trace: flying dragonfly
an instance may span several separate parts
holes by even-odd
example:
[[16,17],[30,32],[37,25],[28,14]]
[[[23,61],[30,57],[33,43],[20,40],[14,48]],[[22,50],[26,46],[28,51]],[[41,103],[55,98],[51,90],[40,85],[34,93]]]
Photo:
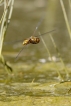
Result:
[[40,38],[37,36],[41,36],[51,32],[55,31],[55,29],[50,31],[49,31],[40,35],[34,36],[32,36],[28,38],[23,41],[23,45],[32,44],[38,44],[40,42]]
[[[41,23],[43,19],[43,16],[38,23],[34,31],[33,35],[28,38],[24,40],[22,44],[25,45],[32,44],[38,44],[40,41],[40,37],[38,36],[46,35],[44,34],[50,33],[55,31],[56,29],[46,32],[40,35],[38,34],[36,37],[35,34]],[[16,60],[17,58],[22,51],[23,51],[24,47],[23,45],[23,48],[21,49],[16,57]]]

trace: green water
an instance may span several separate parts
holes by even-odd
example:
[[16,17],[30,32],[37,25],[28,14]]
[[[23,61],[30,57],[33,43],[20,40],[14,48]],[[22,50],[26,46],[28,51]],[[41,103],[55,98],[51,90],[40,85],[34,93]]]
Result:
[[[39,103],[42,104],[44,103],[45,106],[47,106],[47,102],[48,103],[52,106],[51,101],[52,101],[54,106],[56,105],[56,99],[57,101],[59,96],[60,97],[58,103],[63,99],[61,98],[65,96],[70,97],[71,95],[71,81],[70,83],[71,77],[71,57],[70,59],[71,53],[71,43],[66,26],[62,12],[61,7],[59,4],[59,1],[57,1],[58,4],[56,5],[55,3],[56,9],[52,7],[53,7],[52,3],[48,0],[48,3],[46,0],[42,0],[42,2],[39,0],[35,1],[37,0],[31,1],[33,0],[20,0],[22,1],[17,0],[14,5],[14,9],[10,25],[8,29],[7,34],[4,41],[3,52],[5,59],[11,66],[13,68],[13,72],[11,73],[7,73],[2,65],[0,65],[0,101],[2,101],[0,106],[3,106],[5,101],[7,104],[4,105],[8,105],[9,101],[11,104],[11,106],[14,106],[17,102],[17,106],[21,103],[21,106],[22,106],[23,102],[26,106],[34,105],[39,105]],[[44,15],[44,18],[38,30],[42,33],[55,29],[57,30],[52,34],[52,35],[59,50],[69,75],[68,79],[65,72],[65,68],[64,66],[61,62],[58,56],[52,43],[49,35],[47,33],[43,38],[51,54],[55,61],[56,62],[51,62],[51,59],[50,61],[49,56],[41,40],[40,39],[40,43],[35,45],[31,44],[26,46],[24,46],[24,49],[18,57],[17,60],[15,59],[17,55],[23,46],[22,44],[23,40],[29,37],[32,35],[33,35],[33,33],[37,24],[43,15]],[[70,18],[68,5],[65,4],[68,17],[69,18]],[[60,73],[62,78],[61,80],[60,77],[58,75],[57,71],[61,72]],[[69,100],[69,98],[65,98],[63,101]],[[63,84],[61,81],[62,79],[65,81]],[[37,30],[35,35],[38,35],[38,31]],[[49,7],[49,3],[51,3],[51,7],[50,8]],[[19,40],[22,40],[21,42],[15,42]],[[47,99],[48,96],[48,100],[49,101],[45,102]],[[1,13],[2,11],[2,7],[0,11]],[[25,98],[27,100],[24,102]],[[9,42],[14,42],[12,43]],[[56,97],[54,98],[51,97]],[[52,10],[53,8],[53,12]],[[12,104],[11,102],[12,100]]]

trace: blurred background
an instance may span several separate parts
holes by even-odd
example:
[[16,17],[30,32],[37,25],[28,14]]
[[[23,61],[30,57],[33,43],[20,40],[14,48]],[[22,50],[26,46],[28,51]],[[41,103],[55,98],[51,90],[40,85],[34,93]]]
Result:
[[[6,44],[6,43],[4,44],[3,51],[4,54],[6,59],[14,62],[15,57],[16,57],[20,50],[23,46],[22,43],[24,40],[25,39],[33,35],[33,33],[38,23],[43,16],[44,16],[43,20],[40,25],[38,29],[38,30],[34,36],[38,35],[38,31],[42,32],[41,33],[41,34],[48,31],[55,29],[57,30],[53,33],[52,34],[53,37],[57,46],[58,47],[63,59],[64,59],[65,62],[70,63],[71,59],[70,60],[71,52],[71,44],[70,37],[69,37],[66,25],[63,14],[61,7],[60,2],[59,0],[29,0],[24,0],[18,1],[20,0],[15,0],[14,8],[12,16],[11,22],[8,29],[4,42],[14,42],[12,43]],[[42,40],[39,44],[35,45],[30,44],[30,45],[25,46],[24,49],[19,56],[16,62],[20,61],[27,62],[37,62],[41,60],[39,59],[45,59],[42,61],[48,61],[48,54],[42,42]],[[42,36],[52,56],[56,56],[54,57],[58,58],[57,54],[50,38],[49,34],[47,34]],[[64,1],[64,4],[69,21],[69,23],[71,23],[70,18],[70,12],[69,1]],[[1,6],[0,8],[0,12],[1,14],[3,9]],[[19,41],[21,42],[16,42]]]
[[[38,95],[39,90],[38,91],[36,94],[34,90],[34,93],[32,94],[32,88],[30,94],[29,84],[24,85],[26,84],[23,83],[29,83],[33,82],[40,83],[45,83],[49,82],[49,86],[48,85],[48,84],[42,86],[46,89],[48,89],[46,96],[47,95],[55,95],[54,83],[58,81],[63,81],[63,79],[59,79],[59,78],[63,78],[68,81],[68,78],[70,81],[70,77],[66,77],[67,73],[65,73],[65,68],[68,73],[69,70],[69,75],[71,75],[71,41],[67,28],[63,13],[60,2],[60,0],[15,0],[13,13],[12,16],[11,21],[6,34],[4,41],[3,50],[2,52],[4,57],[8,64],[10,64],[13,69],[13,73],[11,74],[7,73],[7,71],[5,71],[3,66],[0,63],[0,91],[2,94],[6,93],[8,96],[20,94],[22,91],[26,96],[26,94],[30,95]],[[38,30],[42,34],[48,31],[54,30],[54,29],[56,30],[52,33],[51,34],[55,42],[56,46],[57,46],[62,59],[63,59],[64,63],[64,65],[60,60],[52,42],[49,34],[42,35],[42,37],[51,55],[54,60],[54,62],[52,62],[42,41],[40,36],[38,34]],[[34,36],[38,36],[40,38],[40,42],[37,44],[30,44],[23,46],[23,41],[33,35],[35,29],[42,18],[43,16],[43,19],[36,32]],[[71,4],[70,0],[63,0],[63,1],[68,19],[70,27],[71,27]],[[0,20],[3,13],[3,7],[5,6],[0,6]],[[21,49],[24,47],[23,51],[20,54],[16,60],[16,57]],[[65,86],[62,87],[64,88],[60,88],[60,92],[61,90],[62,94],[65,87]],[[59,76],[58,72],[60,72],[62,76],[61,77],[57,77]],[[45,95],[44,90],[42,89],[43,94],[39,94],[40,95]],[[58,90],[58,95],[60,95],[60,93]],[[48,90],[53,87],[54,88],[50,90]],[[70,86],[67,90],[71,88]],[[25,87],[26,85],[27,89]],[[50,87],[50,88],[46,88],[48,87]],[[58,87],[57,90],[59,87],[58,85]],[[66,90],[65,93],[66,95]],[[53,82],[53,86],[52,85]]]

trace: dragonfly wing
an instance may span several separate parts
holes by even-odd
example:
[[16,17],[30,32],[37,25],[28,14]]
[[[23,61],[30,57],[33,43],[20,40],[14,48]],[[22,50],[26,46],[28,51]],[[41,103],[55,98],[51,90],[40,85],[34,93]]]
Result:
[[9,45],[14,44],[19,42],[23,42],[22,38],[21,40],[14,41],[8,42],[3,43],[7,45],[9,44],[11,44]]
[[40,21],[38,22],[33,34],[33,37],[41,24],[44,18],[44,14],[40,19]]
[[18,57],[23,50],[25,48],[23,47],[19,52],[15,58],[16,61],[18,58]]
[[53,30],[45,32],[45,33],[37,35],[37,36],[41,36],[47,34],[47,33],[51,33],[57,30],[55,29],[53,29]]

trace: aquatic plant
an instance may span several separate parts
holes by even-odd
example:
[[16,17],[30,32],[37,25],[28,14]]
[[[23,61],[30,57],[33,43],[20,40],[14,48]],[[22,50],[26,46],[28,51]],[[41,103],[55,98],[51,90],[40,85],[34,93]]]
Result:
[[[70,38],[71,40],[71,32],[69,23],[68,19],[64,5],[63,0],[60,0],[60,2],[62,9],[65,21],[67,28]],[[71,4],[71,2],[69,0],[70,4]]]
[[1,25],[0,29],[1,27],[0,32],[0,61],[4,66],[7,71],[9,70],[12,71],[12,69],[7,63],[4,58],[2,54],[2,51],[4,39],[5,36],[10,22],[12,14],[14,2],[14,0],[1,0],[0,3],[1,4],[3,4],[4,8],[4,10],[2,16],[0,20],[0,25]]

